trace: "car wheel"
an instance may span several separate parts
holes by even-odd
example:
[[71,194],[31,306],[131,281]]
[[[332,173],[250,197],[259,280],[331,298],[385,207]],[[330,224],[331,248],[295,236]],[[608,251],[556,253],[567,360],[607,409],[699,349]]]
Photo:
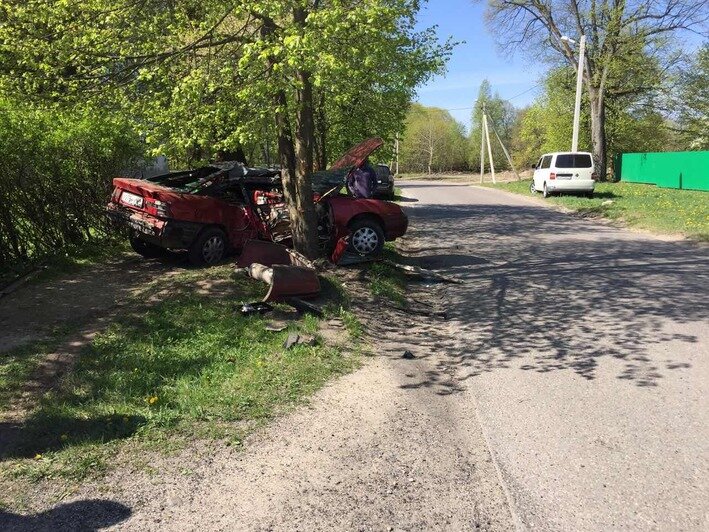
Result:
[[594,195],[594,193],[592,190],[591,192],[587,192],[586,195],[587,198],[592,199]]
[[162,256],[166,253],[165,249],[157,245],[153,244],[141,239],[136,234],[131,234],[129,237],[129,242],[132,249],[137,253],[146,258],[158,258]]
[[535,194],[537,192],[534,185],[534,181],[533,179],[530,185],[530,193]]
[[209,228],[202,231],[198,236],[189,249],[189,259],[192,264],[197,266],[210,265],[216,264],[222,260],[226,254],[227,248],[227,239],[225,234],[221,229],[215,228]]
[[367,256],[381,254],[384,244],[385,238],[384,233],[380,225],[377,221],[370,219],[363,219],[354,221],[350,226],[350,241],[349,246],[350,250],[359,254]]
[[548,184],[544,183],[543,190],[543,196],[544,198],[548,198],[550,196],[550,192],[548,190],[547,185]]

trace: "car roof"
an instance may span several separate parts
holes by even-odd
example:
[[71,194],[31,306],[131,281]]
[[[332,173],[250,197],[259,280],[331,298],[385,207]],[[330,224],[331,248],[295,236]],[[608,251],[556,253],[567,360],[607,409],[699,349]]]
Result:
[[575,152],[567,151],[563,151],[565,152],[552,152],[543,154],[541,157],[543,157],[551,155],[569,155],[574,154],[593,155],[589,152],[583,152],[579,151]]

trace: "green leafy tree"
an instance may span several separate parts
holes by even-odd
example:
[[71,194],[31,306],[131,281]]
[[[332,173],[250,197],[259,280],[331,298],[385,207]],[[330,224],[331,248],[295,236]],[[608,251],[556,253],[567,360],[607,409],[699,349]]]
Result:
[[677,94],[678,121],[680,128],[680,138],[683,149],[700,150],[709,150],[709,43],[705,43],[697,52],[695,56],[686,69],[681,72]]
[[502,46],[511,51],[523,48],[533,55],[553,60],[562,60],[574,66],[578,64],[578,51],[560,38],[565,35],[576,36],[585,35],[587,40],[582,79],[588,96],[593,151],[600,174],[604,177],[607,165],[607,108],[617,99],[630,95],[646,94],[658,88],[669,67],[677,58],[668,51],[668,39],[677,31],[683,29],[704,29],[709,16],[705,0],[570,0],[488,0],[487,16],[490,27]]
[[[472,122],[469,140],[468,162],[472,170],[480,169],[480,157],[481,139],[484,134],[482,124],[483,108],[486,109],[494,164],[496,169],[510,168],[507,159],[495,135],[495,131],[502,141],[509,148],[512,138],[512,129],[515,122],[516,110],[509,102],[501,98],[497,93],[493,94],[491,86],[488,80],[484,80],[481,84],[472,114]],[[485,155],[487,160],[487,148]]]
[[466,141],[463,126],[459,123],[445,110],[414,103],[410,107],[406,120],[406,126],[400,144],[401,169],[405,172],[421,172],[430,173],[464,169],[466,165],[465,156]]
[[0,0],[0,52],[3,62],[0,89],[27,94],[44,103],[76,104],[92,97],[109,109],[134,115],[151,149],[189,163],[212,158],[218,153],[260,153],[269,160],[272,148],[277,152],[290,212],[295,247],[309,256],[317,255],[317,230],[309,178],[313,168],[322,167],[345,147],[372,133],[391,139],[399,128],[415,87],[435,72],[441,71],[453,45],[438,43],[433,30],[417,31],[414,26],[419,4],[417,0],[280,0],[243,1],[89,0],[82,2],[47,2],[39,0]]
[[[545,77],[542,93],[533,104],[521,112],[516,126],[513,147],[513,157],[521,168],[529,167],[536,162],[542,153],[569,150],[571,145],[575,81],[574,73],[566,68],[557,68],[550,71]],[[623,152],[664,151],[672,146],[672,135],[665,118],[646,101],[630,95],[623,98],[617,98],[607,106],[606,132],[608,153],[612,156]],[[583,97],[580,120],[579,151],[591,151],[592,145],[588,99]]]

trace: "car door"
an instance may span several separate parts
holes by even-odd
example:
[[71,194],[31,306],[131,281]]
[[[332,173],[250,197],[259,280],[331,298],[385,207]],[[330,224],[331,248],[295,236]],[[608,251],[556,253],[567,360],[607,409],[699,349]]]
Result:
[[539,191],[541,186],[540,176],[541,174],[541,167],[543,159],[543,156],[539,158],[539,159],[535,165],[535,169],[533,175],[533,181],[535,190]]
[[239,182],[228,186],[220,191],[215,199],[219,206],[222,222],[226,229],[230,245],[235,249],[240,250],[246,241],[258,237],[258,232],[251,215],[250,206],[247,205],[243,190]]
[[538,190],[543,190],[544,184],[548,179],[550,174],[550,170],[553,157],[553,153],[542,157],[539,172],[539,179],[538,184],[535,184],[535,188]]

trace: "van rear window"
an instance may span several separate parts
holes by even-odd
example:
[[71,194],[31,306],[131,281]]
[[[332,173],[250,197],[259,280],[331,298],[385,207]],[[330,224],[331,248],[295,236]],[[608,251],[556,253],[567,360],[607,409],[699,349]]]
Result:
[[592,160],[589,154],[577,154],[561,154],[557,155],[555,166],[558,168],[592,168]]

